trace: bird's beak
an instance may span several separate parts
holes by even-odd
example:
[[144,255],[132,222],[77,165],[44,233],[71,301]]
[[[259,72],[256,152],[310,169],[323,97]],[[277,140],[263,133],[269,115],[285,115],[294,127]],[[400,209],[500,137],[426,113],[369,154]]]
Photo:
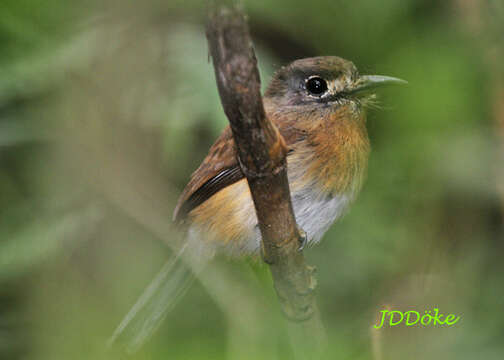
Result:
[[346,93],[350,95],[359,93],[363,93],[374,89],[380,87],[388,85],[404,85],[409,83],[404,80],[397,78],[388,76],[376,75],[362,75],[356,83],[355,87],[346,91]]

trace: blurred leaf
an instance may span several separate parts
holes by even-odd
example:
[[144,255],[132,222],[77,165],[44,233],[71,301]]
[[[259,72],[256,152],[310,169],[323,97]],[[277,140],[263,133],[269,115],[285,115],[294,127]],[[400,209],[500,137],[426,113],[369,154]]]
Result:
[[66,246],[71,245],[81,232],[89,231],[102,217],[100,210],[96,206],[92,206],[64,215],[59,218],[50,220],[38,220],[28,225],[21,230],[11,235],[1,234],[2,240],[0,243],[0,281],[14,277],[29,271],[34,267],[47,260],[56,253],[60,251]]
[[23,124],[23,122],[19,121],[12,120],[8,120],[4,118],[0,123],[0,148],[3,147],[11,146],[32,141],[41,138],[41,134],[35,132],[33,128],[27,124]]

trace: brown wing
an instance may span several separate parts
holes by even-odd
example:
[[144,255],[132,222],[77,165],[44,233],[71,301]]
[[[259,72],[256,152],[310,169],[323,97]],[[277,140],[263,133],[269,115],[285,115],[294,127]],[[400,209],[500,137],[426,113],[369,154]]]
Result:
[[[181,195],[175,209],[173,218],[175,222],[184,220],[189,212],[204,202],[220,190],[244,178],[244,176],[239,166],[237,159],[236,147],[232,135],[231,130],[228,125],[210,149],[208,154],[199,167],[191,176],[191,178]],[[276,124],[278,127],[288,146],[304,138],[304,133],[300,130],[280,124]]]
[[[219,137],[210,149],[208,154],[196,171],[192,174],[189,182],[186,186],[179,199],[172,218],[176,221],[183,220],[189,212],[224,187],[237,181],[243,177],[237,163],[235,146],[229,125]],[[219,173],[228,173],[223,175],[219,177]]]

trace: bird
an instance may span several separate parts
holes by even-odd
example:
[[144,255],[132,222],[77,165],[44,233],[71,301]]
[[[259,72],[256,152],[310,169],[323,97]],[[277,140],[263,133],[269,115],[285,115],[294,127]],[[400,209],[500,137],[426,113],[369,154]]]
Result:
[[[366,127],[366,110],[376,104],[376,89],[385,85],[407,83],[399,78],[379,75],[361,75],[352,62],[336,56],[321,56],[296,60],[278,70],[273,76],[263,96],[263,103],[266,116],[277,128],[287,146],[287,174],[295,219],[304,236],[304,243],[311,245],[318,243],[332,224],[344,214],[355,200],[364,182],[370,150],[370,143]],[[217,139],[181,194],[172,219],[186,231],[186,240],[179,254],[165,265],[116,330],[110,342],[124,336],[129,353],[136,351],[158,327],[170,309],[189,286],[195,274],[179,259],[190,249],[190,257],[198,263],[193,269],[199,269],[218,252],[233,257],[259,257],[261,247],[261,234],[247,180],[240,166],[231,130],[228,125]]]

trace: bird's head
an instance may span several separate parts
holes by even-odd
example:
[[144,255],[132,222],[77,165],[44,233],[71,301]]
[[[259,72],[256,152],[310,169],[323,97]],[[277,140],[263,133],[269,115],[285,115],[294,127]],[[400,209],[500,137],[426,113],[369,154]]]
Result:
[[377,75],[360,75],[357,69],[353,63],[339,57],[331,56],[322,56],[297,60],[277,71],[273,77],[265,93],[265,98],[272,102],[275,106],[300,107],[309,111],[319,108],[325,108],[330,107],[335,108],[343,106],[358,111],[374,100],[374,90],[379,87],[391,84],[405,84],[406,81],[393,77]]

